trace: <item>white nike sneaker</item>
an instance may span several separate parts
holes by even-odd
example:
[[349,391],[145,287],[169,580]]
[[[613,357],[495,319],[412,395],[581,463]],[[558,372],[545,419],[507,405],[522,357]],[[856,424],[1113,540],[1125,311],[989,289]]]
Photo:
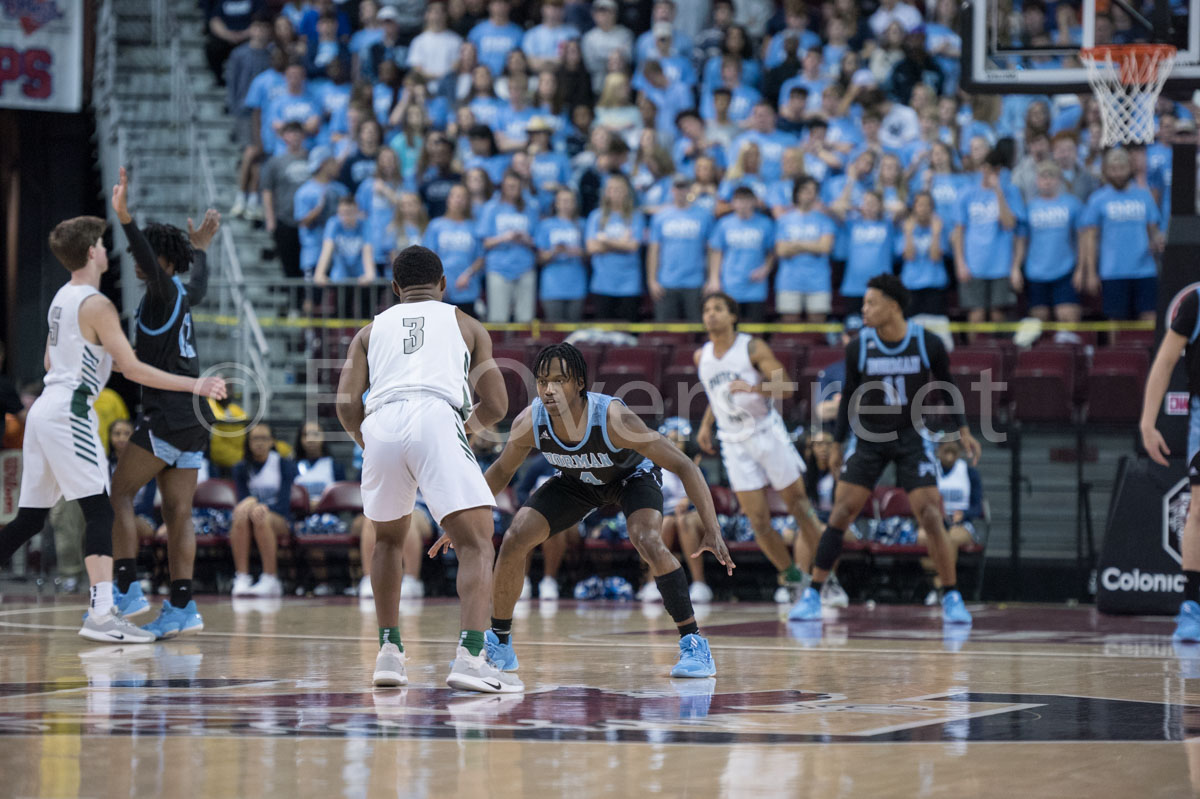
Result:
[[833,575],[832,574],[823,586],[820,594],[821,598],[822,606],[832,608],[847,608],[849,604],[849,599],[847,594]]
[[466,648],[461,646],[457,648],[452,669],[446,680],[447,685],[457,690],[471,691],[483,693],[519,693],[524,691],[524,685],[515,674],[502,672],[489,662],[484,652],[476,656],[470,654]]
[[231,592],[231,596],[249,596],[253,594],[251,590],[254,586],[254,581],[251,575],[244,573],[236,573]]
[[710,587],[704,582],[693,582],[689,589],[689,596],[693,604],[707,604],[712,602],[713,598],[713,593]]
[[786,605],[792,603],[792,591],[786,586],[780,585],[774,594],[774,602],[777,604]]
[[531,598],[533,594],[533,587],[530,579],[527,575],[524,579],[521,593],[518,599],[527,600]]
[[235,218],[242,216],[246,209],[246,199],[244,195],[239,194],[229,212],[230,217]]
[[78,634],[89,640],[107,643],[150,643],[157,640],[154,633],[140,628],[123,617],[115,605],[105,614],[97,614],[89,613]]
[[544,577],[539,581],[538,588],[538,598],[542,600],[558,600],[560,595],[558,583],[554,578],[548,577]]
[[640,601],[647,603],[654,603],[662,601],[662,597],[655,581],[650,580],[638,591],[636,598]]
[[419,579],[405,577],[401,583],[400,600],[413,599],[419,599],[424,597],[424,587],[423,582]]
[[405,669],[406,657],[396,644],[386,643],[379,651],[373,676],[373,685],[377,687],[400,687],[409,684]]
[[251,221],[259,221],[264,219],[265,214],[257,195],[253,195],[249,199],[246,204],[243,214],[244,218]]
[[357,596],[361,599],[365,600],[373,598],[373,587],[369,576],[363,576],[360,580],[357,591]]
[[281,583],[276,575],[268,574],[263,573],[258,580],[249,591],[249,595],[261,597],[281,597],[283,592]]

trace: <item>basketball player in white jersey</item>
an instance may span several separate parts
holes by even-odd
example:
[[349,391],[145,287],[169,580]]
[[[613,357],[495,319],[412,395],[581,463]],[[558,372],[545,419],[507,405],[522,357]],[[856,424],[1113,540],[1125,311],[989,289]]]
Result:
[[[462,627],[456,657],[446,683],[453,688],[488,693],[519,693],[525,687],[514,675],[500,673],[486,658],[484,632],[489,626],[492,586],[494,497],[469,446],[467,435],[496,424],[507,412],[507,395],[502,375],[493,363],[491,339],[481,324],[442,299],[446,285],[441,259],[427,247],[409,246],[393,260],[393,290],[401,302],[379,315],[355,336],[339,383],[337,412],[346,432],[363,448],[362,491],[364,513],[377,530],[371,570],[380,644],[373,681],[376,686],[406,686],[405,657],[398,629],[403,543],[408,530],[418,488],[436,522],[453,542],[459,561],[457,584],[461,602]],[[480,402],[472,409],[472,387]]]
[[[781,584],[775,598],[778,603],[790,602],[792,591],[802,586],[807,569],[821,533],[803,484],[804,464],[773,401],[790,396],[795,386],[765,341],[737,332],[738,308],[736,301],[721,292],[707,295],[702,310],[702,318],[710,340],[694,354],[694,361],[709,401],[696,441],[706,453],[714,454],[713,429],[715,421],[722,459],[733,491],[754,532],[756,542],[779,573]],[[768,484],[780,494],[799,526],[793,555],[780,535],[772,528],[766,490]]]
[[63,221],[50,233],[50,249],[71,273],[71,280],[56,293],[48,315],[49,331],[44,358],[44,390],[28,412],[23,444],[23,468],[18,515],[0,533],[0,564],[8,560],[25,542],[42,529],[51,508],[62,498],[79,501],[85,520],[85,564],[91,586],[90,606],[79,635],[100,642],[144,643],[156,640],[154,635],[127,622],[113,603],[112,508],[108,494],[109,470],[100,439],[93,403],[114,367],[135,383],[164,390],[188,392],[218,399],[225,397],[225,383],[220,377],[198,378],[172,375],[139,361],[125,336],[113,304],[98,289],[101,275],[107,270],[108,258],[102,239],[107,224],[101,218],[86,216]]

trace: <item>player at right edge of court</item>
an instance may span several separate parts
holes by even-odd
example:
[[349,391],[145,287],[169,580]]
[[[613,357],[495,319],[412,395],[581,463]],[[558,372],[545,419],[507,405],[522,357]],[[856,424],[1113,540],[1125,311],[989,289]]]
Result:
[[1161,342],[1146,382],[1140,428],[1143,446],[1151,459],[1162,466],[1170,466],[1167,458],[1171,452],[1157,426],[1157,417],[1167,391],[1172,373],[1181,356],[1184,358],[1190,399],[1190,419],[1186,455],[1191,499],[1180,544],[1185,588],[1173,635],[1175,642],[1200,643],[1200,343],[1200,289],[1193,288],[1180,301]]
[[[940,338],[904,318],[910,294],[896,275],[882,274],[871,279],[864,297],[862,334],[846,346],[846,375],[838,411],[835,439],[838,445],[850,438],[839,474],[831,515],[817,547],[812,583],[789,613],[790,621],[817,621],[821,619],[820,590],[842,551],[845,532],[855,520],[889,462],[896,463],[897,485],[907,493],[914,517],[929,536],[929,551],[941,581],[943,622],[953,624],[970,624],[972,619],[956,586],[956,559],[946,532],[937,484],[938,463],[915,401],[925,398],[938,383],[952,388],[948,355]],[[962,445],[972,464],[977,464],[981,448],[968,429],[958,396],[951,410]],[[837,444],[831,454],[831,472],[843,459]]]

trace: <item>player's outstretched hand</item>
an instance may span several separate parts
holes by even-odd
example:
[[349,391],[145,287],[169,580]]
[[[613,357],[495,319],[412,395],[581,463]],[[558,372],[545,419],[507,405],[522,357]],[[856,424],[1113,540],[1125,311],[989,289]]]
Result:
[[1156,428],[1142,429],[1142,437],[1143,445],[1147,453],[1153,461],[1165,467],[1169,465],[1167,458],[1171,453],[1160,431]]
[[198,229],[193,227],[193,221],[190,217],[187,221],[189,238],[192,245],[195,249],[206,251],[220,226],[220,213],[212,208],[208,208],[205,213],[201,225]]
[[433,558],[437,557],[442,552],[454,548],[450,539],[444,532],[433,544],[428,551],[428,557]]
[[715,530],[707,530],[702,534],[697,551],[690,556],[694,558],[700,558],[705,551],[712,553],[719,563],[727,568],[727,574],[731,576],[736,566],[719,531]]
[[208,376],[197,381],[196,393],[202,396],[218,400],[224,400],[227,395],[227,386],[224,378],[217,376]]
[[112,206],[122,224],[127,224],[133,220],[128,210],[128,179],[125,167],[121,167],[119,173],[119,182],[113,187],[112,200]]

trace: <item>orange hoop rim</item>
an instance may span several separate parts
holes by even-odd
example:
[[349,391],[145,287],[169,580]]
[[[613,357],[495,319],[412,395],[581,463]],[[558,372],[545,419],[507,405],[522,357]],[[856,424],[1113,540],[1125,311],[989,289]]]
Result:
[[[1167,44],[1108,44],[1084,48],[1079,51],[1081,59],[1099,63],[1110,61],[1119,68],[1121,82],[1127,84],[1135,84],[1153,81],[1157,78],[1158,64],[1164,59],[1173,58],[1177,51],[1175,46]],[[1142,64],[1153,69],[1152,74],[1142,74]]]

